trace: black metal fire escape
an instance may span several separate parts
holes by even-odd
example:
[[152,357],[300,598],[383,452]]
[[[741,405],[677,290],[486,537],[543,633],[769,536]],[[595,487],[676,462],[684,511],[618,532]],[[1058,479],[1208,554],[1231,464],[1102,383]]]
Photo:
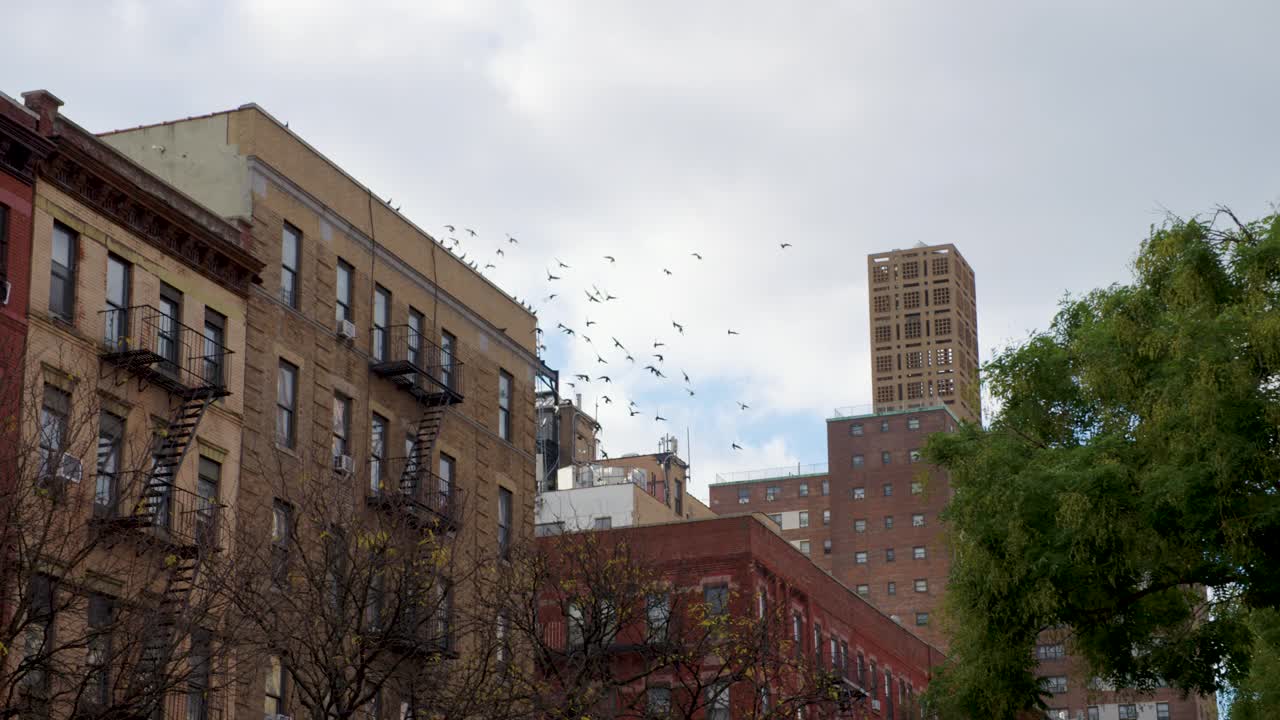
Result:
[[390,505],[407,509],[419,520],[448,529],[457,528],[459,491],[450,479],[443,479],[431,470],[436,444],[447,408],[463,401],[464,367],[451,349],[445,349],[427,339],[416,329],[406,324],[384,328],[375,328],[373,332],[374,351],[370,369],[377,375],[388,379],[416,399],[421,411],[408,457],[399,459],[398,488],[390,492],[371,487],[369,498],[371,504]]
[[[201,565],[219,550],[219,500],[177,487],[176,479],[207,409],[215,402],[231,393],[227,388],[229,350],[220,343],[150,305],[104,311],[105,331],[100,357],[121,384],[136,379],[140,390],[153,385],[167,393],[172,409],[166,426],[155,431],[148,452],[149,467],[144,471],[116,472],[118,463],[106,466],[95,501],[94,520],[103,536],[112,540],[127,537],[139,542],[139,553],[149,547],[161,549],[166,579],[156,611],[156,631],[148,636],[138,668],[139,678],[148,678],[164,667],[174,643],[178,617],[189,602]],[[99,467],[104,467],[103,454],[109,450],[100,445]]]

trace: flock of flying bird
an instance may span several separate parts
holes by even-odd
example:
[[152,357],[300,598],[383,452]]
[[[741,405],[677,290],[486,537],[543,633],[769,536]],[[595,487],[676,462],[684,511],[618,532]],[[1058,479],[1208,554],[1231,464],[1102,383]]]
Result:
[[[598,370],[599,366],[611,366],[625,373],[638,365],[656,381],[675,381],[664,371],[667,361],[667,343],[655,338],[650,346],[639,352],[643,358],[638,361],[630,348],[614,335],[608,335],[609,344],[601,341],[604,350],[599,349],[587,332],[603,332],[603,328],[591,330],[600,323],[585,316],[579,330],[559,321],[554,328],[567,341],[583,342],[595,357],[594,367],[598,373],[593,377],[591,371],[572,374],[573,380],[564,383],[576,392],[580,384],[598,383],[611,386],[613,379],[607,370]],[[482,258],[476,249],[463,250],[463,243],[455,237],[458,229],[455,225],[443,225],[448,234],[442,244],[459,260],[481,274],[497,267],[498,260],[506,257],[507,251],[519,246],[519,240],[508,233],[505,243],[495,247],[491,256]],[[541,306],[545,307],[559,299],[575,267],[556,257],[553,266],[546,268],[547,295],[542,298]],[[621,298],[591,283],[589,288],[581,287],[589,305],[598,304],[603,307]],[[682,388],[689,398],[696,396],[690,375],[681,368]],[[537,327],[537,349],[540,354],[547,351],[543,327]],[[632,399],[626,406],[629,417],[642,415],[641,407]],[[679,336],[685,336],[685,324],[671,320],[672,330]],[[601,258],[610,268],[618,263],[617,256],[605,254]],[[462,231],[471,241],[480,237],[475,230],[463,227]],[[537,316],[539,309],[516,297],[517,302]],[[615,401],[602,391],[598,401],[610,406]],[[674,271],[667,267],[660,267],[663,277],[674,277]],[[735,403],[740,411],[750,410],[750,405],[740,401]],[[690,256],[697,262],[703,261],[703,254],[691,251]],[[739,331],[726,327],[726,337],[739,336]],[[666,422],[658,409],[654,414],[654,422]],[[792,247],[792,243],[778,243],[782,251]],[[742,450],[742,445],[732,442],[731,450]],[[612,363],[601,352],[612,355]]]

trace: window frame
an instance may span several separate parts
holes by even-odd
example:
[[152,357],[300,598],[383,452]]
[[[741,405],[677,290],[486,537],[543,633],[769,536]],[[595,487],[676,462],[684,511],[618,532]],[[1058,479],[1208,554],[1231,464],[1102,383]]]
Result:
[[393,297],[391,291],[379,284],[375,284],[371,326],[370,353],[375,362],[383,362],[390,359],[390,342],[389,329],[391,321]]
[[798,497],[809,497],[809,487],[807,482],[800,482],[798,486]]
[[[276,443],[284,448],[292,449],[296,448],[297,398],[299,367],[283,358],[278,358],[277,390]],[[287,400],[281,396],[287,390]],[[282,420],[285,426],[281,427]]]
[[514,377],[504,369],[499,369],[498,388],[498,434],[501,439],[508,442],[512,442],[512,430],[511,401],[514,390]]
[[387,440],[390,429],[390,420],[373,411],[370,420],[369,460],[369,490],[376,495],[383,493],[384,472],[387,468]]
[[[303,232],[287,221],[282,223],[281,250],[280,300],[289,307],[295,309],[299,308],[301,276],[300,271]],[[292,250],[293,259],[291,266],[289,259],[290,245]]]
[[498,487],[498,510],[497,514],[498,544],[499,556],[503,559],[509,558],[512,541],[512,534],[514,518],[514,496],[511,490],[504,487]]
[[336,458],[344,455],[351,456],[351,427],[353,399],[335,390],[334,395],[332,417],[331,422],[332,456]]
[[226,369],[225,365],[226,355],[227,316],[206,304],[205,309],[203,345],[201,363],[201,370],[204,382],[220,387],[226,384]]
[[[127,345],[126,340],[129,336],[129,315],[127,310],[131,305],[132,294],[133,264],[113,253],[108,253],[104,305],[107,315],[104,330],[104,339],[109,347],[120,348]],[[112,285],[113,269],[119,268],[121,298],[113,298]]]
[[[50,283],[49,310],[54,319],[70,324],[74,324],[77,292],[78,257],[80,234],[68,226],[55,220],[53,226],[53,240],[51,244]],[[67,249],[66,258],[68,263],[64,264],[54,255],[60,232],[65,240]],[[61,294],[57,292],[61,283]]]
[[[339,256],[335,268],[335,319],[339,321],[354,321],[354,312],[355,292],[354,283],[355,267]],[[346,299],[342,298],[345,292]]]

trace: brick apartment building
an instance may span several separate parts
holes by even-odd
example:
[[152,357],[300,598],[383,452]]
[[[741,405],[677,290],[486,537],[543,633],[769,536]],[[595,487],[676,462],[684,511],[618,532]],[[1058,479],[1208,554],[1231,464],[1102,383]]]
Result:
[[[765,608],[781,608],[787,619],[778,642],[794,642],[799,656],[833,672],[853,705],[836,714],[841,717],[918,718],[921,710],[915,698],[928,686],[932,668],[942,660],[940,651],[907,631],[819,568],[796,555],[796,549],[780,536],[775,523],[758,513],[602,531],[604,542],[625,542],[655,566],[671,588],[703,597],[727,598],[727,612],[753,618]],[[754,717],[761,712],[761,698],[778,700],[780,696],[746,680],[730,685],[720,701],[698,716],[719,719]],[[628,697],[619,699],[618,706],[633,706],[648,693],[661,693],[665,703],[688,686],[677,677],[680,670],[661,668],[627,690]],[[562,647],[568,645],[576,618],[560,614],[556,603],[543,603],[543,623],[547,637]],[[643,663],[644,627],[619,634],[615,664]],[[797,717],[827,717],[834,707],[818,713],[812,708],[797,712]],[[539,542],[554,543],[560,538],[546,537]]]
[[[245,352],[245,383],[251,389],[245,404],[245,476],[236,505],[238,513],[265,527],[290,510],[287,478],[337,473],[348,477],[357,507],[379,507],[382,499],[410,497],[413,507],[444,519],[444,528],[457,536],[457,546],[488,549],[495,558],[517,539],[532,538],[535,479],[535,382],[550,373],[536,356],[535,316],[488,280],[472,270],[305,141],[254,104],[236,110],[104,134],[103,140],[217,212],[250,228],[256,254],[265,264],[262,284],[251,292]],[[261,685],[238,699],[237,717],[260,717],[265,691]],[[277,662],[264,669],[268,708],[282,682]],[[459,585],[441,607],[469,604],[468,588]],[[444,619],[449,646],[465,646],[466,638],[453,638]],[[387,706],[413,707],[408,699],[386,698]],[[281,697],[272,711],[287,714],[293,708]]]
[[[214,663],[175,663],[176,654],[208,652],[209,643],[201,640],[203,599],[193,588],[191,579],[225,547],[236,520],[221,511],[235,499],[239,478],[245,385],[244,344],[249,290],[261,269],[239,228],[209,212],[60,114],[61,101],[45,90],[23,94],[30,123],[8,106],[0,124],[11,130],[13,117],[26,128],[17,137],[33,154],[18,164],[35,191],[4,183],[0,196],[10,208],[10,307],[24,311],[25,337],[5,341],[5,350],[24,349],[20,433],[23,454],[1,469],[16,493],[5,497],[6,518],[15,518],[24,541],[6,540],[5,598],[18,598],[3,627],[19,629],[15,651],[3,658],[0,704],[62,717],[73,701],[82,712],[118,711],[121,706],[148,707],[154,712],[205,717],[222,706],[208,691]],[[153,678],[141,690],[109,679],[141,673]],[[182,664],[181,692],[168,684]],[[21,147],[8,143],[3,155],[13,161]]]

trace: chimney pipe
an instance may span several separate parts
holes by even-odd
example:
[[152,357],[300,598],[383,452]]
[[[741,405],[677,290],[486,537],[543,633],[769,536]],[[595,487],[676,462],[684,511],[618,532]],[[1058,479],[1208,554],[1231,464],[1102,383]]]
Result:
[[58,113],[58,109],[65,103],[45,89],[39,89],[22,93],[25,106],[37,114],[38,118],[38,131],[42,136],[52,137],[56,117]]

